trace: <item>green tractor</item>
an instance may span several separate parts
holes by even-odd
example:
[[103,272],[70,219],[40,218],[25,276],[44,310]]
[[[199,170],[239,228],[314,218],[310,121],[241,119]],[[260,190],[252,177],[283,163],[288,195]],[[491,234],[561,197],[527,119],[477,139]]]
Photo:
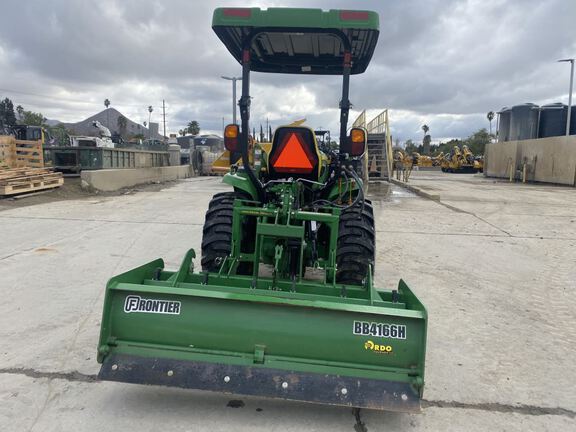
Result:
[[[425,307],[401,279],[397,289],[383,290],[374,288],[375,234],[373,205],[365,198],[359,172],[366,145],[366,132],[359,128],[348,129],[350,75],[364,72],[374,52],[379,32],[379,15],[366,11],[272,8],[219,8],[214,11],[212,28],[242,67],[241,126],[228,125],[225,130],[226,149],[239,159],[222,181],[232,187],[230,192],[216,194],[210,202],[203,229],[201,271],[193,271],[194,250],[189,250],[177,271],[166,271],[162,258],[112,278],[107,285],[98,351],[101,380],[180,387],[346,406],[410,412],[419,411],[423,389],[427,319]],[[249,144],[250,71],[275,73],[341,75],[343,80],[340,108],[340,149],[332,150],[329,143],[318,142],[313,130],[297,124],[276,128],[270,148]]]

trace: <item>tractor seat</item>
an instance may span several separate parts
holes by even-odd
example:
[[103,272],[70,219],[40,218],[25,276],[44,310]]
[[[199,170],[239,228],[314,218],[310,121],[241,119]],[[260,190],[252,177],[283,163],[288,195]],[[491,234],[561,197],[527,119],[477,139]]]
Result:
[[302,178],[314,181],[318,181],[320,169],[320,158],[315,136],[313,131],[306,127],[292,127],[288,126],[277,128],[273,137],[271,150],[268,159],[268,168],[269,176],[271,180],[291,178]]

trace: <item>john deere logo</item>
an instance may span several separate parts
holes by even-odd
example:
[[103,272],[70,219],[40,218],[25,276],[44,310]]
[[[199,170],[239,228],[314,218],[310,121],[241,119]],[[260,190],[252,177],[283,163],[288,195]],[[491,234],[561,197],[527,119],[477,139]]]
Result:
[[177,301],[172,301],[152,299],[147,299],[134,295],[130,295],[126,297],[124,305],[124,312],[129,313],[135,312],[154,313],[180,315],[181,302]]
[[365,350],[367,350],[379,353],[386,354],[391,353],[393,349],[392,346],[388,345],[375,344],[373,341],[369,340],[364,343]]

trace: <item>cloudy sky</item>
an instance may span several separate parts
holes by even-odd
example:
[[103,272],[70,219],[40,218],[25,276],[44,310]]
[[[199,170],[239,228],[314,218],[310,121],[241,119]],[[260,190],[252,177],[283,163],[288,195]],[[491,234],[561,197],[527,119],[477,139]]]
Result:
[[[364,109],[372,116],[389,107],[393,135],[401,140],[422,138],[421,124],[428,124],[434,141],[455,137],[465,137],[481,127],[488,127],[486,112],[525,102],[546,103],[559,101],[567,102],[569,66],[555,60],[576,56],[576,0],[478,0],[284,1],[280,2],[163,0],[2,0],[0,35],[0,97],[7,97],[28,109],[42,112],[47,118],[70,122],[79,121],[103,109],[103,99],[110,98],[113,106],[135,121],[148,120],[147,106],[153,105],[152,121],[160,121],[162,99],[167,101],[167,132],[175,132],[192,119],[198,120],[204,132],[221,130],[222,121],[231,122],[231,83],[220,79],[220,75],[240,75],[240,67],[232,58],[211,29],[212,10],[217,6],[302,7],[361,9],[376,10],[380,15],[380,37],[374,57],[366,73],[352,77],[351,98],[354,108],[351,119]],[[311,77],[254,73],[252,81],[252,119],[255,126],[269,118],[274,126],[306,117],[310,126],[329,128],[336,134],[341,80],[335,77]]]

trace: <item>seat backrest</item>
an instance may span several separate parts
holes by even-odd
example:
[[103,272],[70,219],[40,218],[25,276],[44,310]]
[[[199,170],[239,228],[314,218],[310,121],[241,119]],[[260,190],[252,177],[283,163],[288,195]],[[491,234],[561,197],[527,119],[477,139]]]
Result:
[[268,170],[270,179],[295,178],[304,178],[310,180],[317,181],[319,176],[320,168],[320,157],[315,136],[313,131],[306,127],[300,127],[287,126],[277,128],[274,134],[272,142],[272,147],[268,159]]

